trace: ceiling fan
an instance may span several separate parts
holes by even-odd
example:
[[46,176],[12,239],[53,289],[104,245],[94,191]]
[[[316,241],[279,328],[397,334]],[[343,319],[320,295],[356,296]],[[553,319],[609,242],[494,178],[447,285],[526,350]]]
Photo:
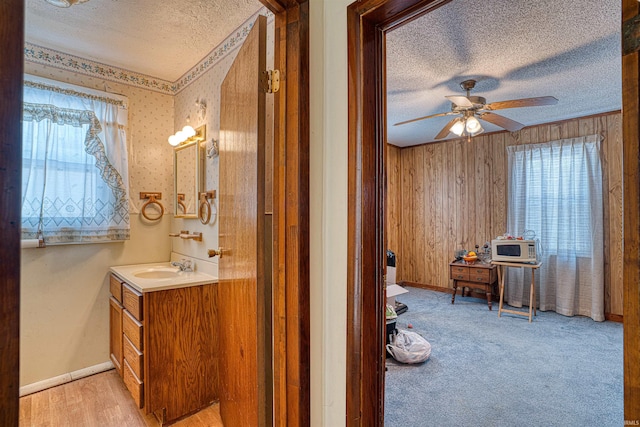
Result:
[[450,133],[460,136],[472,137],[484,132],[479,119],[493,124],[512,132],[522,129],[525,125],[501,115],[496,114],[490,111],[511,108],[551,105],[557,104],[558,100],[552,96],[537,97],[495,102],[487,104],[484,97],[470,95],[470,91],[475,87],[476,80],[470,79],[460,83],[461,88],[466,91],[466,96],[458,95],[446,96],[452,103],[450,112],[441,113],[420,117],[397,123],[393,126],[406,124],[434,117],[456,115],[435,137],[436,140],[444,138]]

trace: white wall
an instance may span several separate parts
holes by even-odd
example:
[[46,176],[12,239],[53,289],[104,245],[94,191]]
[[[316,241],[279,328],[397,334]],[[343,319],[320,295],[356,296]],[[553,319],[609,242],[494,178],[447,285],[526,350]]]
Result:
[[311,413],[313,426],[345,426],[346,404],[346,336],[347,220],[348,144],[347,45],[346,8],[353,0],[312,0],[310,4],[311,27],[310,31],[311,133],[310,179],[311,203],[311,359],[312,400]]

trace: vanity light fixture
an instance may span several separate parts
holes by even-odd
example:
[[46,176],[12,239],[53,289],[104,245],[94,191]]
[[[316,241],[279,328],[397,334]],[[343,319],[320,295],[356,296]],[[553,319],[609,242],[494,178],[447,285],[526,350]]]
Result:
[[169,144],[175,147],[187,142],[195,140],[198,141],[204,140],[204,125],[199,127],[195,129],[189,125],[186,125],[179,131],[169,137],[168,140]]

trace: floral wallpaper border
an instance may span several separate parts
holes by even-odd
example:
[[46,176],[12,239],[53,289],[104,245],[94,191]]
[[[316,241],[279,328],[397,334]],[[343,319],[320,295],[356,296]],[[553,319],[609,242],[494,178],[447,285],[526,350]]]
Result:
[[175,82],[171,82],[76,56],[30,43],[25,42],[24,53],[25,61],[47,65],[64,70],[83,74],[116,82],[144,88],[158,92],[174,95],[178,93],[194,81],[211,67],[240,46],[250,31],[258,14],[266,14],[268,21],[274,18],[273,13],[263,7],[250,18],[190,70]]

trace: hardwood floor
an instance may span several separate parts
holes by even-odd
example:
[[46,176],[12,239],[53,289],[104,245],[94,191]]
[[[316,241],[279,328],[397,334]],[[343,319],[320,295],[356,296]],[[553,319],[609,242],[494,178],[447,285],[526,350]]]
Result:
[[[146,415],[136,407],[135,403],[114,369],[106,372],[81,379],[20,398],[20,427],[156,427],[161,426],[152,414]],[[175,427],[223,427],[219,412],[219,404],[216,403],[198,412],[171,425]]]

